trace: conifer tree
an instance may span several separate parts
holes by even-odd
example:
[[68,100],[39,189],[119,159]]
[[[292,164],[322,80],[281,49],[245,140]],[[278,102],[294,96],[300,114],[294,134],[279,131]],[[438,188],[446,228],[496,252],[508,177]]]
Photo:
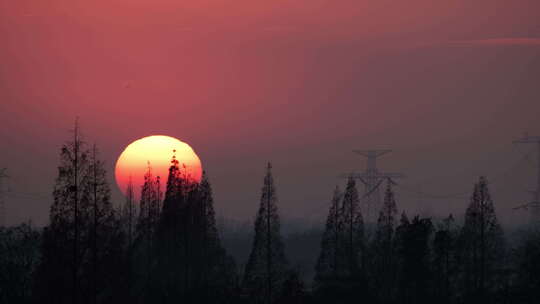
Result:
[[255,234],[252,249],[245,270],[244,283],[252,300],[259,302],[273,303],[277,300],[276,295],[280,294],[281,289],[285,280],[288,266],[284,251],[284,247],[280,232],[280,222],[278,213],[276,192],[271,171],[271,164],[268,163],[266,174],[263,185],[260,204],[255,223]]
[[144,239],[147,244],[151,244],[154,233],[158,222],[160,211],[160,197],[161,199],[160,181],[159,177],[154,177],[150,163],[144,177],[144,183],[141,190],[141,199],[140,199],[138,219],[136,228],[137,238]]
[[227,254],[221,244],[216,225],[213,196],[211,186],[206,173],[203,173],[203,177],[200,183],[195,182],[188,173],[185,166],[180,167],[178,161],[173,157],[169,171],[166,193],[156,235],[157,245],[155,253],[157,257],[157,270],[154,280],[157,286],[156,295],[163,298],[163,302],[174,302],[181,300],[185,303],[212,303],[217,301],[224,302],[232,300],[227,295],[234,286],[236,278],[234,261]]
[[89,183],[91,188],[90,195],[89,206],[83,205],[85,212],[90,218],[88,227],[81,227],[85,230],[90,230],[89,237],[92,242],[91,249],[91,253],[92,261],[83,261],[84,269],[82,274],[88,277],[92,277],[92,286],[88,286],[88,293],[93,294],[93,303],[97,303],[99,299],[114,298],[118,295],[117,291],[109,288],[117,283],[120,273],[119,268],[122,257],[122,243],[124,239],[120,222],[116,214],[110,198],[110,188],[106,176],[106,172],[103,161],[98,158],[98,152],[95,144],[92,151],[91,161],[89,171],[90,178]]
[[91,165],[90,152],[80,137],[78,123],[77,121],[73,133],[73,139],[62,146],[60,156],[60,163],[53,193],[54,201],[50,208],[49,225],[44,229],[43,240],[43,256],[38,271],[38,292],[35,296],[44,298],[53,303],[79,303],[80,291],[79,285],[80,281],[81,262],[84,252],[81,245],[81,227],[88,226],[88,214],[84,215],[81,206],[89,206],[89,202],[91,186],[90,166]]
[[[120,227],[110,200],[110,192],[103,163],[97,157],[97,150],[91,153],[81,138],[76,124],[73,139],[62,146],[60,157],[60,164],[53,194],[54,201],[50,210],[50,223],[43,231],[42,259],[37,272],[36,280],[37,284],[36,297],[52,303],[73,303],[96,302],[104,297],[111,298],[117,294],[113,287],[118,280],[116,271],[121,257],[120,250],[123,239]],[[71,293],[65,292],[71,289]]]
[[193,258],[199,261],[198,266],[194,273],[199,274],[199,284],[198,289],[202,290],[204,295],[202,300],[199,296],[198,302],[203,301],[214,301],[218,300],[222,301],[225,299],[219,297],[227,294],[234,285],[235,281],[235,265],[233,259],[228,255],[222,246],[216,224],[213,195],[211,186],[205,171],[202,180],[196,189],[197,193],[197,201],[193,202],[196,211],[193,222],[197,225],[191,229],[200,232],[195,242],[199,244],[194,253]]
[[134,262],[139,284],[139,291],[148,292],[151,284],[151,275],[155,262],[154,256],[155,244],[155,238],[159,217],[160,211],[159,211],[161,192],[159,184],[159,178],[154,177],[150,163],[148,163],[147,171],[144,177],[144,183],[141,189],[138,217],[136,225],[135,240],[134,248],[135,252]]
[[344,268],[348,276],[357,275],[360,267],[361,267],[364,243],[364,226],[359,204],[360,203],[355,181],[354,177],[349,177],[344,195],[342,205],[343,223],[343,248],[346,258],[342,260],[346,263]]
[[465,293],[465,297],[475,299],[481,301],[486,301],[488,294],[496,289],[497,277],[497,272],[500,268],[505,253],[505,249],[502,229],[497,219],[494,205],[489,192],[487,179],[484,177],[480,177],[474,188],[470,203],[466,211],[464,225],[461,231],[460,240],[460,264],[463,265],[463,280]]
[[373,244],[373,265],[372,276],[374,280],[375,287],[378,291],[378,296],[382,302],[386,302],[390,301],[395,297],[397,273],[397,263],[395,243],[395,237],[397,209],[394,194],[391,187],[391,183],[389,180],[386,190],[383,205],[379,213]]
[[166,303],[171,303],[179,299],[185,295],[188,289],[189,280],[188,263],[188,251],[189,247],[186,230],[189,226],[187,214],[187,195],[191,187],[191,182],[183,178],[178,162],[175,155],[173,155],[169,169],[164,200],[157,228],[156,239],[156,264],[157,270],[153,279],[155,297]]
[[125,277],[126,275],[126,280],[127,300],[131,295],[134,281],[133,268],[133,257],[134,249],[133,245],[134,243],[137,219],[137,210],[135,204],[135,196],[133,186],[132,176],[130,174],[126,191],[126,199],[119,211],[121,218],[121,225],[123,232],[126,236],[126,243],[124,255],[126,266]]
[[340,243],[343,237],[343,220],[341,204],[343,195],[337,185],[333,194],[329,211],[326,222],[325,230],[322,237],[321,246],[321,250],[317,261],[316,268],[315,282],[320,287],[325,284],[325,282],[334,280],[338,277],[339,271],[339,262],[343,257],[339,255],[340,249]]
[[126,190],[126,199],[124,204],[121,210],[123,226],[124,231],[127,237],[127,242],[128,248],[131,248],[133,242],[133,238],[135,231],[137,220],[136,222],[137,216],[137,210],[135,204],[135,198],[133,186],[132,178],[130,175],[128,182]]

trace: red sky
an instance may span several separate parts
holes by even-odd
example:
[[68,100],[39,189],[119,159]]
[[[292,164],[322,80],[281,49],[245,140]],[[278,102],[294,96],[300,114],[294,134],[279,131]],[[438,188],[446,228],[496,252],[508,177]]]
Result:
[[[273,160],[283,214],[292,217],[322,218],[339,173],[363,168],[363,160],[348,151],[354,148],[393,148],[395,152],[381,160],[381,168],[408,174],[402,185],[434,193],[459,193],[470,190],[477,175],[484,174],[495,179],[492,186],[500,215],[509,223],[522,218],[509,208],[529,197],[524,190],[534,186],[532,165],[519,160],[533,147],[512,147],[511,140],[526,130],[540,136],[540,89],[540,1],[482,1],[296,0],[254,1],[106,0],[81,1],[63,0],[0,0],[0,166],[8,167],[13,194],[8,197],[9,221],[15,223],[30,217],[39,224],[46,223],[60,144],[67,139],[74,117],[79,116],[87,141],[97,143],[108,163],[111,180],[115,159],[130,141],[152,134],[167,134],[188,142],[198,153],[213,182],[218,213],[231,218],[251,219],[256,209],[265,162]],[[462,212],[467,202],[463,199],[443,200],[418,199],[402,190],[400,208],[411,210],[425,209],[433,213]],[[122,200],[112,182],[115,200]]]

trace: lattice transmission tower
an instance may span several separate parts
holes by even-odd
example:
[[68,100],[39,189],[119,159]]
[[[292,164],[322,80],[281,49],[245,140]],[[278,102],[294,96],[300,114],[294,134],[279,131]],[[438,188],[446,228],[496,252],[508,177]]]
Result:
[[350,176],[361,181],[364,185],[364,193],[361,201],[365,222],[372,223],[376,221],[375,215],[381,206],[381,199],[380,186],[384,181],[388,179],[393,182],[393,179],[406,177],[402,173],[380,172],[377,167],[377,159],[386,154],[392,152],[392,150],[353,150],[353,152],[363,156],[367,159],[365,171],[360,173],[352,173]]
[[539,224],[540,222],[540,136],[530,136],[526,134],[521,138],[513,141],[514,144],[536,144],[537,148],[537,162],[536,166],[537,174],[536,189],[531,192],[533,196],[531,201],[525,204],[515,208],[516,209],[522,208],[530,211],[530,219],[532,223]]
[[8,177],[6,173],[7,169],[5,168],[0,168],[0,227],[5,226],[6,224],[6,189],[5,191],[6,186],[5,179],[9,178]]

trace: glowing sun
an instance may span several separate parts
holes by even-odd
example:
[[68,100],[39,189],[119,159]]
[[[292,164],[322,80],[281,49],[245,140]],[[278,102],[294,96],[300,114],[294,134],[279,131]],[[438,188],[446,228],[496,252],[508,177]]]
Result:
[[142,138],[133,142],[126,147],[117,160],[115,170],[115,179],[120,190],[125,194],[130,178],[132,179],[134,193],[137,200],[140,196],[141,187],[144,183],[144,177],[150,165],[154,177],[159,176],[161,180],[161,188],[164,191],[166,185],[169,169],[173,155],[175,155],[180,167],[185,165],[187,173],[197,182],[200,182],[202,175],[202,167],[200,159],[191,147],[186,143],[172,137],[161,135],[155,135]]

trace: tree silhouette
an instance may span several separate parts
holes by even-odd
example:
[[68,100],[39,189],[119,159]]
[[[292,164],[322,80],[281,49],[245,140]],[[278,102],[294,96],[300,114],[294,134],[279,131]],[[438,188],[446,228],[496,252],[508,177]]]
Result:
[[41,236],[39,231],[29,222],[13,227],[0,227],[0,303],[30,303],[32,299],[33,283],[34,275],[40,259],[40,244]]
[[217,301],[226,302],[232,300],[230,293],[234,287],[236,279],[235,266],[234,262],[221,245],[216,225],[213,196],[211,186],[205,172],[201,182],[197,184],[186,172],[184,165],[181,169],[177,160],[173,157],[170,168],[163,208],[156,232],[156,251],[153,251],[157,258],[156,269],[153,279],[155,291],[154,295],[167,303],[181,300],[186,303],[213,303]]
[[397,262],[396,255],[395,236],[397,209],[394,194],[391,187],[391,183],[389,180],[386,190],[383,205],[379,213],[375,234],[372,245],[373,264],[372,275],[379,299],[383,302],[389,302],[395,298],[397,273]]
[[136,232],[137,215],[138,213],[135,204],[135,198],[132,179],[130,175],[126,191],[126,199],[120,210],[121,218],[121,223],[122,229],[127,239],[124,251],[124,257],[126,265],[126,288],[128,293],[127,298],[129,299],[132,294],[132,286],[134,281],[133,266],[133,259],[134,247],[133,249],[135,230]]
[[279,296],[278,302],[285,304],[300,304],[305,303],[306,299],[306,292],[304,283],[301,280],[297,271],[289,271],[289,272],[283,284],[283,287]]
[[194,272],[198,277],[199,282],[196,288],[200,292],[193,301],[196,302],[206,302],[211,303],[217,301],[224,301],[223,296],[230,295],[231,290],[234,286],[236,280],[235,265],[234,261],[225,251],[221,244],[216,224],[212,189],[207,175],[204,171],[201,183],[194,190],[196,199],[192,203],[194,204],[193,225],[192,229],[194,238],[193,242],[198,245],[194,249],[192,258],[195,263],[196,268]]
[[337,279],[339,275],[339,263],[343,260],[344,256],[340,256],[341,244],[340,244],[343,237],[343,217],[341,203],[343,195],[338,186],[335,187],[332,199],[326,222],[325,230],[322,237],[321,246],[321,250],[317,261],[316,268],[315,283],[317,287],[324,288],[324,285]]
[[[84,302],[105,301],[115,297],[117,291],[112,288],[118,280],[120,262],[123,243],[123,235],[110,200],[110,192],[103,163],[97,159],[97,150],[91,153],[80,138],[76,124],[74,139],[62,146],[60,157],[60,165],[53,193],[54,201],[50,210],[50,223],[43,231],[42,258],[37,274],[37,284],[36,297],[51,303]],[[72,292],[71,296],[65,293],[67,287],[71,288]]]
[[455,222],[454,217],[450,214],[437,228],[433,241],[433,262],[434,284],[434,297],[438,299],[444,303],[448,303],[452,302],[455,295],[455,288],[457,269],[456,255],[458,231]]
[[536,303],[540,297],[540,231],[533,229],[528,231],[523,232],[524,238],[522,242],[518,245],[514,254],[515,256],[516,277],[514,289],[512,293],[512,299],[516,301],[516,303]]
[[316,267],[315,286],[321,300],[325,299],[329,301],[351,301],[360,290],[366,291],[365,281],[366,277],[364,263],[366,259],[364,239],[364,226],[359,204],[359,198],[354,178],[350,177],[347,182],[345,193],[341,194],[338,187],[336,187],[327,219],[327,223],[321,244],[321,252]]
[[92,232],[89,236],[92,242],[91,254],[92,258],[92,262],[84,260],[83,263],[84,268],[83,275],[90,277],[90,272],[92,279],[92,285],[93,302],[96,303],[100,300],[110,299],[115,297],[116,291],[111,291],[108,287],[114,284],[120,274],[119,271],[114,271],[120,266],[118,263],[122,256],[122,245],[124,238],[120,221],[116,214],[110,198],[110,188],[106,178],[106,171],[104,167],[104,163],[98,159],[98,152],[95,144],[92,151],[91,161],[89,171],[90,178],[89,182],[91,189],[89,206],[82,205],[85,216],[89,216],[88,227],[82,227],[83,230],[90,229]]
[[123,226],[123,228],[127,236],[127,242],[128,248],[131,248],[133,241],[133,236],[135,231],[137,214],[138,214],[135,204],[135,198],[133,186],[132,178],[130,175],[126,191],[126,199],[124,204],[122,207],[121,211]]
[[252,249],[246,266],[244,278],[244,284],[252,300],[258,302],[274,303],[276,299],[275,295],[279,294],[285,280],[288,266],[284,251],[284,247],[280,233],[280,222],[278,213],[276,192],[271,170],[272,166],[268,163],[266,174],[263,185],[259,209],[255,221],[255,234]]
[[465,297],[474,299],[483,303],[487,301],[487,293],[495,290],[497,281],[497,273],[504,257],[505,248],[502,230],[498,222],[495,212],[495,208],[488,189],[488,184],[485,177],[480,177],[474,188],[470,203],[466,211],[464,225],[461,231],[460,240],[460,263],[463,267],[462,271]]
[[[68,141],[62,146],[60,156],[60,163],[53,193],[54,201],[50,209],[50,224],[44,229],[43,238],[42,261],[38,270],[40,287],[38,291],[38,297],[45,298],[52,303],[77,303],[79,299],[79,282],[81,266],[81,260],[85,252],[80,245],[80,227],[88,225],[88,216],[81,216],[81,205],[89,206],[89,201],[91,188],[90,161],[90,152],[80,137],[78,123],[76,122],[72,141]],[[67,286],[71,288],[71,297],[64,292]]]
[[146,294],[150,290],[151,273],[153,269],[155,261],[154,257],[155,243],[155,236],[159,219],[160,211],[159,209],[161,196],[161,192],[159,182],[159,177],[154,177],[150,164],[148,163],[147,171],[144,176],[144,183],[141,188],[138,217],[135,229],[134,258],[134,266],[138,279],[138,289]]
[[433,229],[431,219],[425,218],[420,218],[416,215],[410,223],[404,213],[396,232],[396,242],[399,259],[400,278],[399,283],[400,299],[402,303],[427,303],[431,301],[429,289],[431,281],[431,277],[430,258],[431,254],[430,249],[430,241]]
[[156,272],[152,280],[155,286],[153,292],[156,298],[165,303],[171,303],[184,296],[189,288],[189,270],[188,251],[189,249],[187,229],[189,228],[188,203],[188,194],[194,186],[192,182],[182,176],[178,161],[174,155],[170,167],[166,186],[166,190],[161,213],[157,228],[156,241]]
[[344,268],[349,276],[357,275],[363,259],[362,259],[364,243],[364,228],[362,216],[360,209],[358,192],[356,188],[355,178],[350,177],[348,180],[344,195],[342,205],[343,223],[343,236],[345,237],[343,241],[343,248],[346,255],[346,264]]

